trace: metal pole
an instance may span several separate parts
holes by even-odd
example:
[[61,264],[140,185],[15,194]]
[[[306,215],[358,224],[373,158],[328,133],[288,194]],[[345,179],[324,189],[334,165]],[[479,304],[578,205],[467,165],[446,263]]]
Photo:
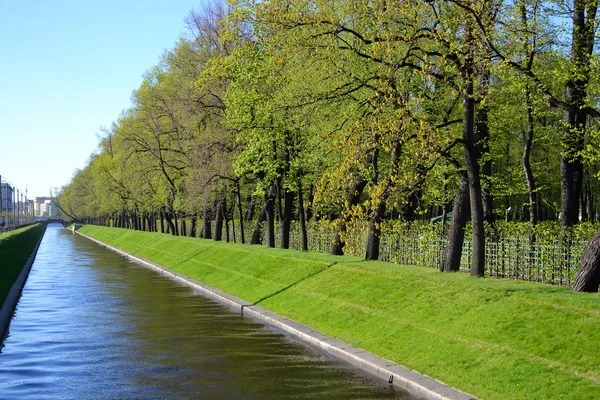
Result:
[[[6,189],[3,188],[6,186],[6,182],[5,182],[3,187],[0,186],[3,189],[0,189],[1,190],[0,199],[0,212],[3,214],[4,218],[4,229],[6,232],[7,228],[7,222],[8,224],[7,218],[8,220],[7,214],[5,211],[6,205],[5,207],[6,201],[5,199],[6,195]],[[4,195],[4,198],[3,197],[2,195]]]
[[28,224],[31,222],[31,211],[29,207],[30,207],[28,199],[28,185],[26,184],[25,200],[26,206],[26,220]]
[[18,222],[15,222],[16,212],[16,207],[15,209],[17,198],[17,194],[16,189],[13,185],[12,191],[12,195],[13,197],[12,201],[12,205],[13,225],[13,230],[17,228],[16,227],[18,224]]
[[11,202],[12,226],[14,231],[15,221],[15,189],[13,185],[11,192],[11,197],[12,197]]
[[7,207],[7,184],[5,181],[2,193],[4,194],[4,198],[2,202],[2,211],[5,217],[5,230],[7,227],[8,222]]
[[[0,174],[0,220],[2,219],[1,217],[3,216],[2,207],[2,192],[3,194],[2,187],[2,179]],[[4,228],[5,227],[0,227],[0,230],[3,230]]]
[[10,218],[9,209],[9,195],[8,190],[9,192],[9,185],[7,181],[5,184],[6,193],[5,197],[6,197],[5,207],[6,211],[6,215],[7,223],[6,221],[7,227],[7,231],[10,224],[9,222]]
[[8,184],[6,181],[4,184],[4,202],[5,222],[5,230],[9,231],[8,230],[9,224],[8,203]]

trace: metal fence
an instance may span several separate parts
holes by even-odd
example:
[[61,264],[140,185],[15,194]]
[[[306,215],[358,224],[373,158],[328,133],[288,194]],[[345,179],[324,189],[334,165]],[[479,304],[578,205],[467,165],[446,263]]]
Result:
[[0,174],[0,233],[14,230],[32,223],[33,213],[30,201],[27,197],[27,190],[24,192],[4,176]]
[[[574,279],[582,257],[587,241],[581,240],[573,241],[570,247],[561,246],[560,241],[543,238],[531,246],[527,238],[511,237],[500,237],[496,240],[486,240],[485,276],[530,281],[556,285],[570,285]],[[445,234],[433,231],[430,227],[405,230],[400,232],[382,232],[380,247],[380,260],[407,265],[413,265],[432,268],[437,268],[441,265],[444,250],[446,246]],[[333,242],[334,232],[329,224],[313,224],[308,225],[308,249],[315,252],[329,253]],[[364,257],[368,232],[366,225],[348,226],[345,250],[345,254]],[[472,244],[470,238],[465,238],[462,251],[460,270],[467,272],[471,270]],[[290,235],[290,249],[301,250],[301,232],[297,223],[293,223]],[[255,225],[246,223],[245,228],[245,238],[248,243]],[[279,227],[276,226],[275,245],[280,248],[281,238]],[[236,224],[236,240],[240,241],[240,224]],[[264,225],[261,233],[262,243],[266,244]],[[233,239],[233,228],[229,225],[231,241]]]

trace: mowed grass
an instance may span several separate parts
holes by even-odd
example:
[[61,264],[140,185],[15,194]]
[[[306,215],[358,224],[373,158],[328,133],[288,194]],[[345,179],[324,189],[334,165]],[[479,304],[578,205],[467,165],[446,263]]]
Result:
[[110,228],[85,226],[81,232],[204,282],[229,293],[305,324],[334,337],[362,348],[484,399],[600,399],[600,294],[571,293],[569,288],[548,286],[519,281],[473,278],[465,274],[441,273],[435,270],[380,262],[369,262],[359,259],[235,244]]
[[0,234],[0,306],[2,305],[12,286],[40,238],[45,233],[45,227],[38,224],[16,230]]

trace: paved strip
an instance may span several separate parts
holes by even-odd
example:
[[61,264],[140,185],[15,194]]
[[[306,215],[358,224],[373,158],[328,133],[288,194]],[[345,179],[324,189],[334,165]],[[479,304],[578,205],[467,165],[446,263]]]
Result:
[[477,400],[475,396],[460,391],[432,378],[409,369],[364,350],[326,335],[309,327],[255,305],[249,303],[229,294],[157,264],[131,254],[93,238],[79,232],[74,232],[78,234],[121,254],[134,261],[144,266],[160,271],[162,275],[180,282],[191,287],[212,298],[229,306],[243,314],[256,318],[293,336],[337,358],[345,361],[363,370],[381,378],[407,391],[416,397],[429,400]]

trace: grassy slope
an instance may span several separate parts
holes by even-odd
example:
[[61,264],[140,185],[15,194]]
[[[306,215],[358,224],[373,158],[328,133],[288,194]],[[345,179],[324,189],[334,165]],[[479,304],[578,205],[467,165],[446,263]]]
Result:
[[0,234],[0,307],[4,301],[9,291],[22,269],[38,241],[45,231],[45,227],[41,225],[34,225],[9,232]]
[[476,279],[463,274],[443,274],[435,270],[377,262],[367,262],[360,259],[223,243],[111,228],[84,226],[81,232],[168,267],[239,297],[296,320],[335,337],[425,374],[484,399],[600,399],[600,296],[596,294],[574,294],[567,288],[504,280]]

